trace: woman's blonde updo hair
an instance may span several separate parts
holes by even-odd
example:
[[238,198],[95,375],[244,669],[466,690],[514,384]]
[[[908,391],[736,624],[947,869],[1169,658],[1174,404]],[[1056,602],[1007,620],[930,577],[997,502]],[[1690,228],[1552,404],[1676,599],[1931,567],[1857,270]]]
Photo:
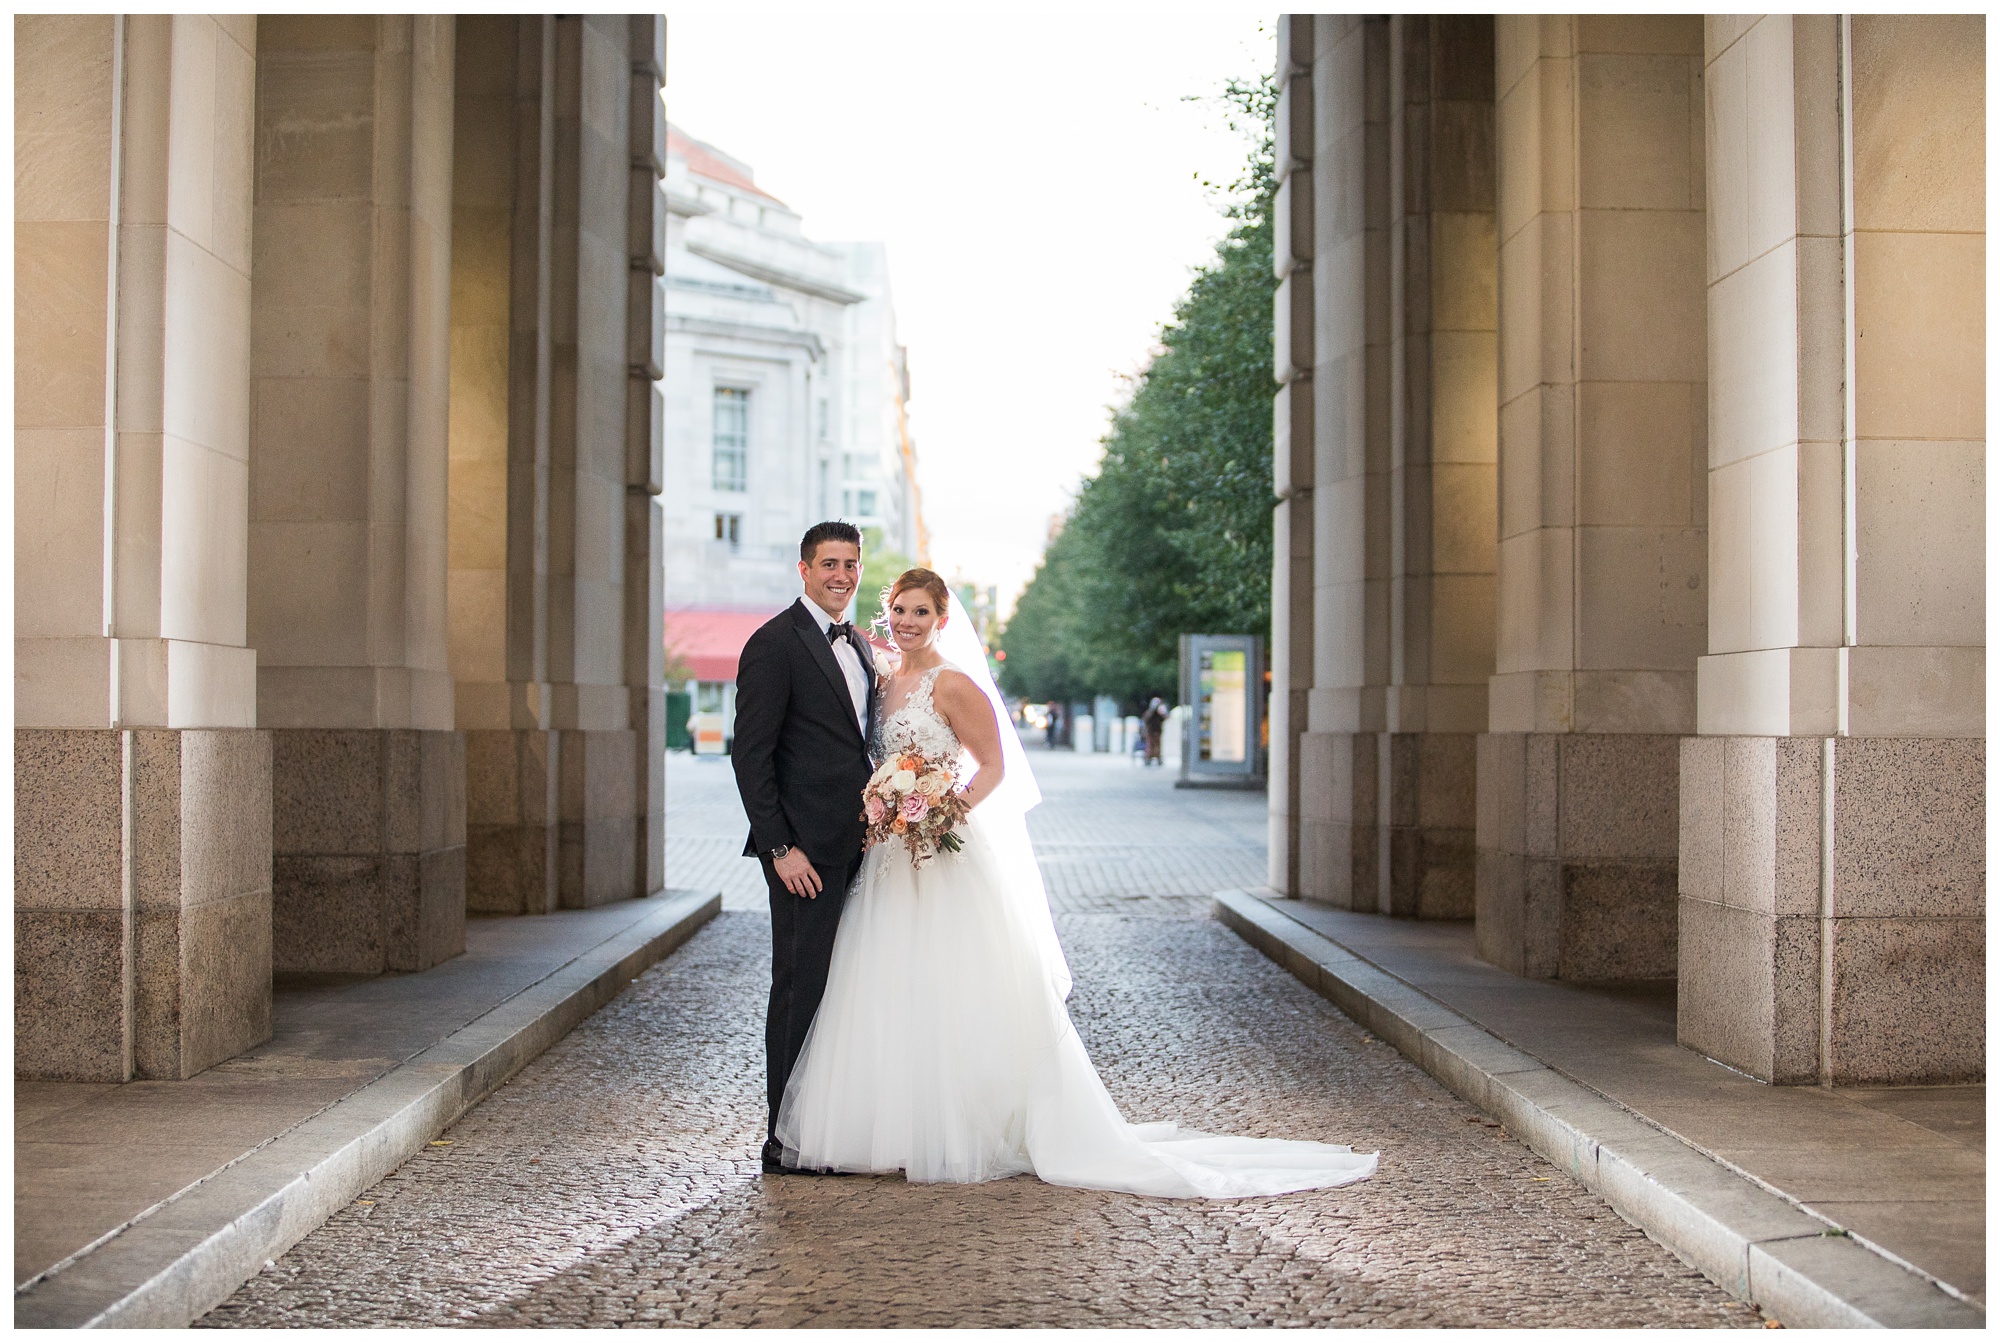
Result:
[[907,570],[898,577],[885,594],[882,605],[885,613],[896,597],[906,590],[920,589],[933,598],[939,615],[948,614],[950,605],[948,585],[938,574],[927,568],[917,567]]

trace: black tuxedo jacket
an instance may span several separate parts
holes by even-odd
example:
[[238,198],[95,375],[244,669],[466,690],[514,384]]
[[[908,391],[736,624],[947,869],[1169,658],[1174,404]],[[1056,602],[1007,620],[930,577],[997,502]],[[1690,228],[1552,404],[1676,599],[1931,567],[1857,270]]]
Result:
[[[744,854],[757,857],[782,844],[797,847],[824,873],[857,857],[865,835],[861,794],[873,770],[863,731],[856,722],[848,684],[825,636],[801,599],[758,629],[747,641],[739,661],[732,759],[741,798],[751,826]],[[871,722],[877,690],[869,646],[857,634],[852,638],[868,681],[867,713]]]

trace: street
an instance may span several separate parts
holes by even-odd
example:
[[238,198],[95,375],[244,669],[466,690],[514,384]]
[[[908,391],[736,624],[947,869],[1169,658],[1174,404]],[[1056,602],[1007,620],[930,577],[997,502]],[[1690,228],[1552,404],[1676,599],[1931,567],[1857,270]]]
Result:
[[898,1177],[763,1177],[756,1160],[763,1122],[762,1009],[770,951],[761,883],[740,850],[744,830],[727,763],[670,758],[668,882],[726,891],[721,916],[374,1189],[321,1227],[201,1321],[206,1326],[488,1325],[977,1326],[1757,1326],[1763,1321],[1248,946],[1209,915],[1209,891],[1263,880],[1263,795],[1180,791],[1125,759],[1033,753],[1046,797],[1031,819],[1076,983],[1071,1015],[1125,1114],[1232,1133],[1320,1138],[1383,1154],[1376,1177],[1343,1189],[1237,1202],[1166,1201],[1052,1187],[1025,1176],[978,1186],[911,1186]]

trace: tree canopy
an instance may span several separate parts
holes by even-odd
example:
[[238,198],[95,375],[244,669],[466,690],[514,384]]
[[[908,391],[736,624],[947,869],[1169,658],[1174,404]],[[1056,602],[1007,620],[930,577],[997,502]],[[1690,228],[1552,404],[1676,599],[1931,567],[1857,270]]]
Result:
[[1111,695],[1132,708],[1154,693],[1175,699],[1180,633],[1248,633],[1268,637],[1272,559],[1273,233],[1275,88],[1268,80],[1230,83],[1224,95],[1233,126],[1249,132],[1254,146],[1226,211],[1235,223],[1191,285],[1160,335],[1159,349],[1109,428],[1099,471],[1085,482],[1004,631],[1003,684],[1008,691],[1039,702]]

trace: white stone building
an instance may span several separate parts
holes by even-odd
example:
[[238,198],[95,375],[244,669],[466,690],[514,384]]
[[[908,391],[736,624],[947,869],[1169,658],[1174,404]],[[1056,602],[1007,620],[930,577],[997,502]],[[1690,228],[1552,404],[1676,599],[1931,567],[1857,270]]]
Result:
[[823,244],[803,236],[800,215],[757,186],[749,166],[670,127],[667,176],[668,222],[665,360],[664,468],[668,489],[663,542],[668,641],[689,667],[695,710],[730,714],[735,652],[756,624],[797,597],[797,538],[817,521],[837,517],[882,530],[886,545],[916,556],[923,548],[906,411],[908,362],[896,336],[885,249],[880,243]]

